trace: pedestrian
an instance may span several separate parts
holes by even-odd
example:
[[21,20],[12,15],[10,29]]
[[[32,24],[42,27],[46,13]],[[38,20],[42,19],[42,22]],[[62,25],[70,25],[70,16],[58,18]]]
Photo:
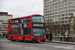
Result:
[[50,39],[48,40],[52,41],[52,34],[50,30]]
[[62,31],[60,35],[59,33],[60,39],[61,43],[62,41],[62,34],[63,36]]
[[7,32],[6,34],[6,38],[8,38]]
[[3,32],[3,39],[5,35]]
[[1,35],[2,39],[3,37],[3,32]]
[[49,34],[47,32],[46,36],[47,42],[49,39]]
[[68,34],[69,33],[65,32],[65,37],[66,43],[68,40]]
[[1,33],[0,36],[1,38]]
[[64,42],[65,40],[65,32],[64,34]]

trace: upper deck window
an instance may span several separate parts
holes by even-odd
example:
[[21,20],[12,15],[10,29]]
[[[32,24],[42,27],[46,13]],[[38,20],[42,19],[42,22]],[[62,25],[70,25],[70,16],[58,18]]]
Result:
[[35,15],[33,16],[32,17],[32,22],[39,22],[44,23],[44,19],[43,16]]
[[17,19],[16,18],[15,23],[19,23],[19,20]]
[[27,22],[29,23],[30,21],[30,17],[26,17],[28,18],[24,18],[24,23],[28,23]]
[[10,24],[14,24],[14,20],[10,20]]
[[20,23],[23,23],[23,19],[20,19]]
[[19,23],[19,19],[11,19],[10,21],[10,25],[11,24]]
[[10,20],[10,24],[21,23],[29,23],[30,21],[30,17],[25,18],[19,19],[20,18],[16,19],[12,19]]
[[24,18],[24,23],[28,22],[27,21],[27,18]]
[[28,22],[30,22],[30,17],[28,17]]

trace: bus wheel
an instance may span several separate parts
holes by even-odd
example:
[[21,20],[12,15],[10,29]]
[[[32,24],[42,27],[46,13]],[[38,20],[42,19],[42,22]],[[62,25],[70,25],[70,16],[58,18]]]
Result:
[[43,42],[46,42],[46,40],[43,40]]
[[25,37],[23,38],[23,42],[26,42]]
[[11,41],[13,41],[13,38],[11,36]]
[[11,41],[17,41],[12,38],[14,37],[11,37]]
[[36,43],[40,43],[40,41],[36,41]]

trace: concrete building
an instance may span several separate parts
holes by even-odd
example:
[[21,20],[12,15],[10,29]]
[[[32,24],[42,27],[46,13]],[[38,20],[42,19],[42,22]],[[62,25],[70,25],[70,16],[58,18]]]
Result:
[[12,15],[9,15],[8,12],[0,12],[0,34],[7,33],[8,23],[8,19],[12,18]]
[[[75,13],[75,0],[43,0],[44,2],[44,13],[46,25],[47,29],[48,27],[47,32],[51,32],[50,31],[52,32],[54,36],[58,36],[59,34],[59,33],[63,32],[64,33],[67,31],[70,35],[71,31],[71,25],[70,21],[71,15],[69,14],[74,13]],[[74,23],[73,28],[75,30],[75,25]],[[75,31],[73,32],[75,33]],[[74,17],[75,17],[75,16],[74,15]]]

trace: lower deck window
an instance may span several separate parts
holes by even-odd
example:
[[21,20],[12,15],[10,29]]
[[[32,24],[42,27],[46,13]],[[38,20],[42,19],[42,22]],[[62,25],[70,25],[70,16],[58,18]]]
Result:
[[10,29],[10,34],[21,34],[21,29]]
[[25,30],[24,28],[24,34],[31,34],[31,29],[30,28],[26,28]]

